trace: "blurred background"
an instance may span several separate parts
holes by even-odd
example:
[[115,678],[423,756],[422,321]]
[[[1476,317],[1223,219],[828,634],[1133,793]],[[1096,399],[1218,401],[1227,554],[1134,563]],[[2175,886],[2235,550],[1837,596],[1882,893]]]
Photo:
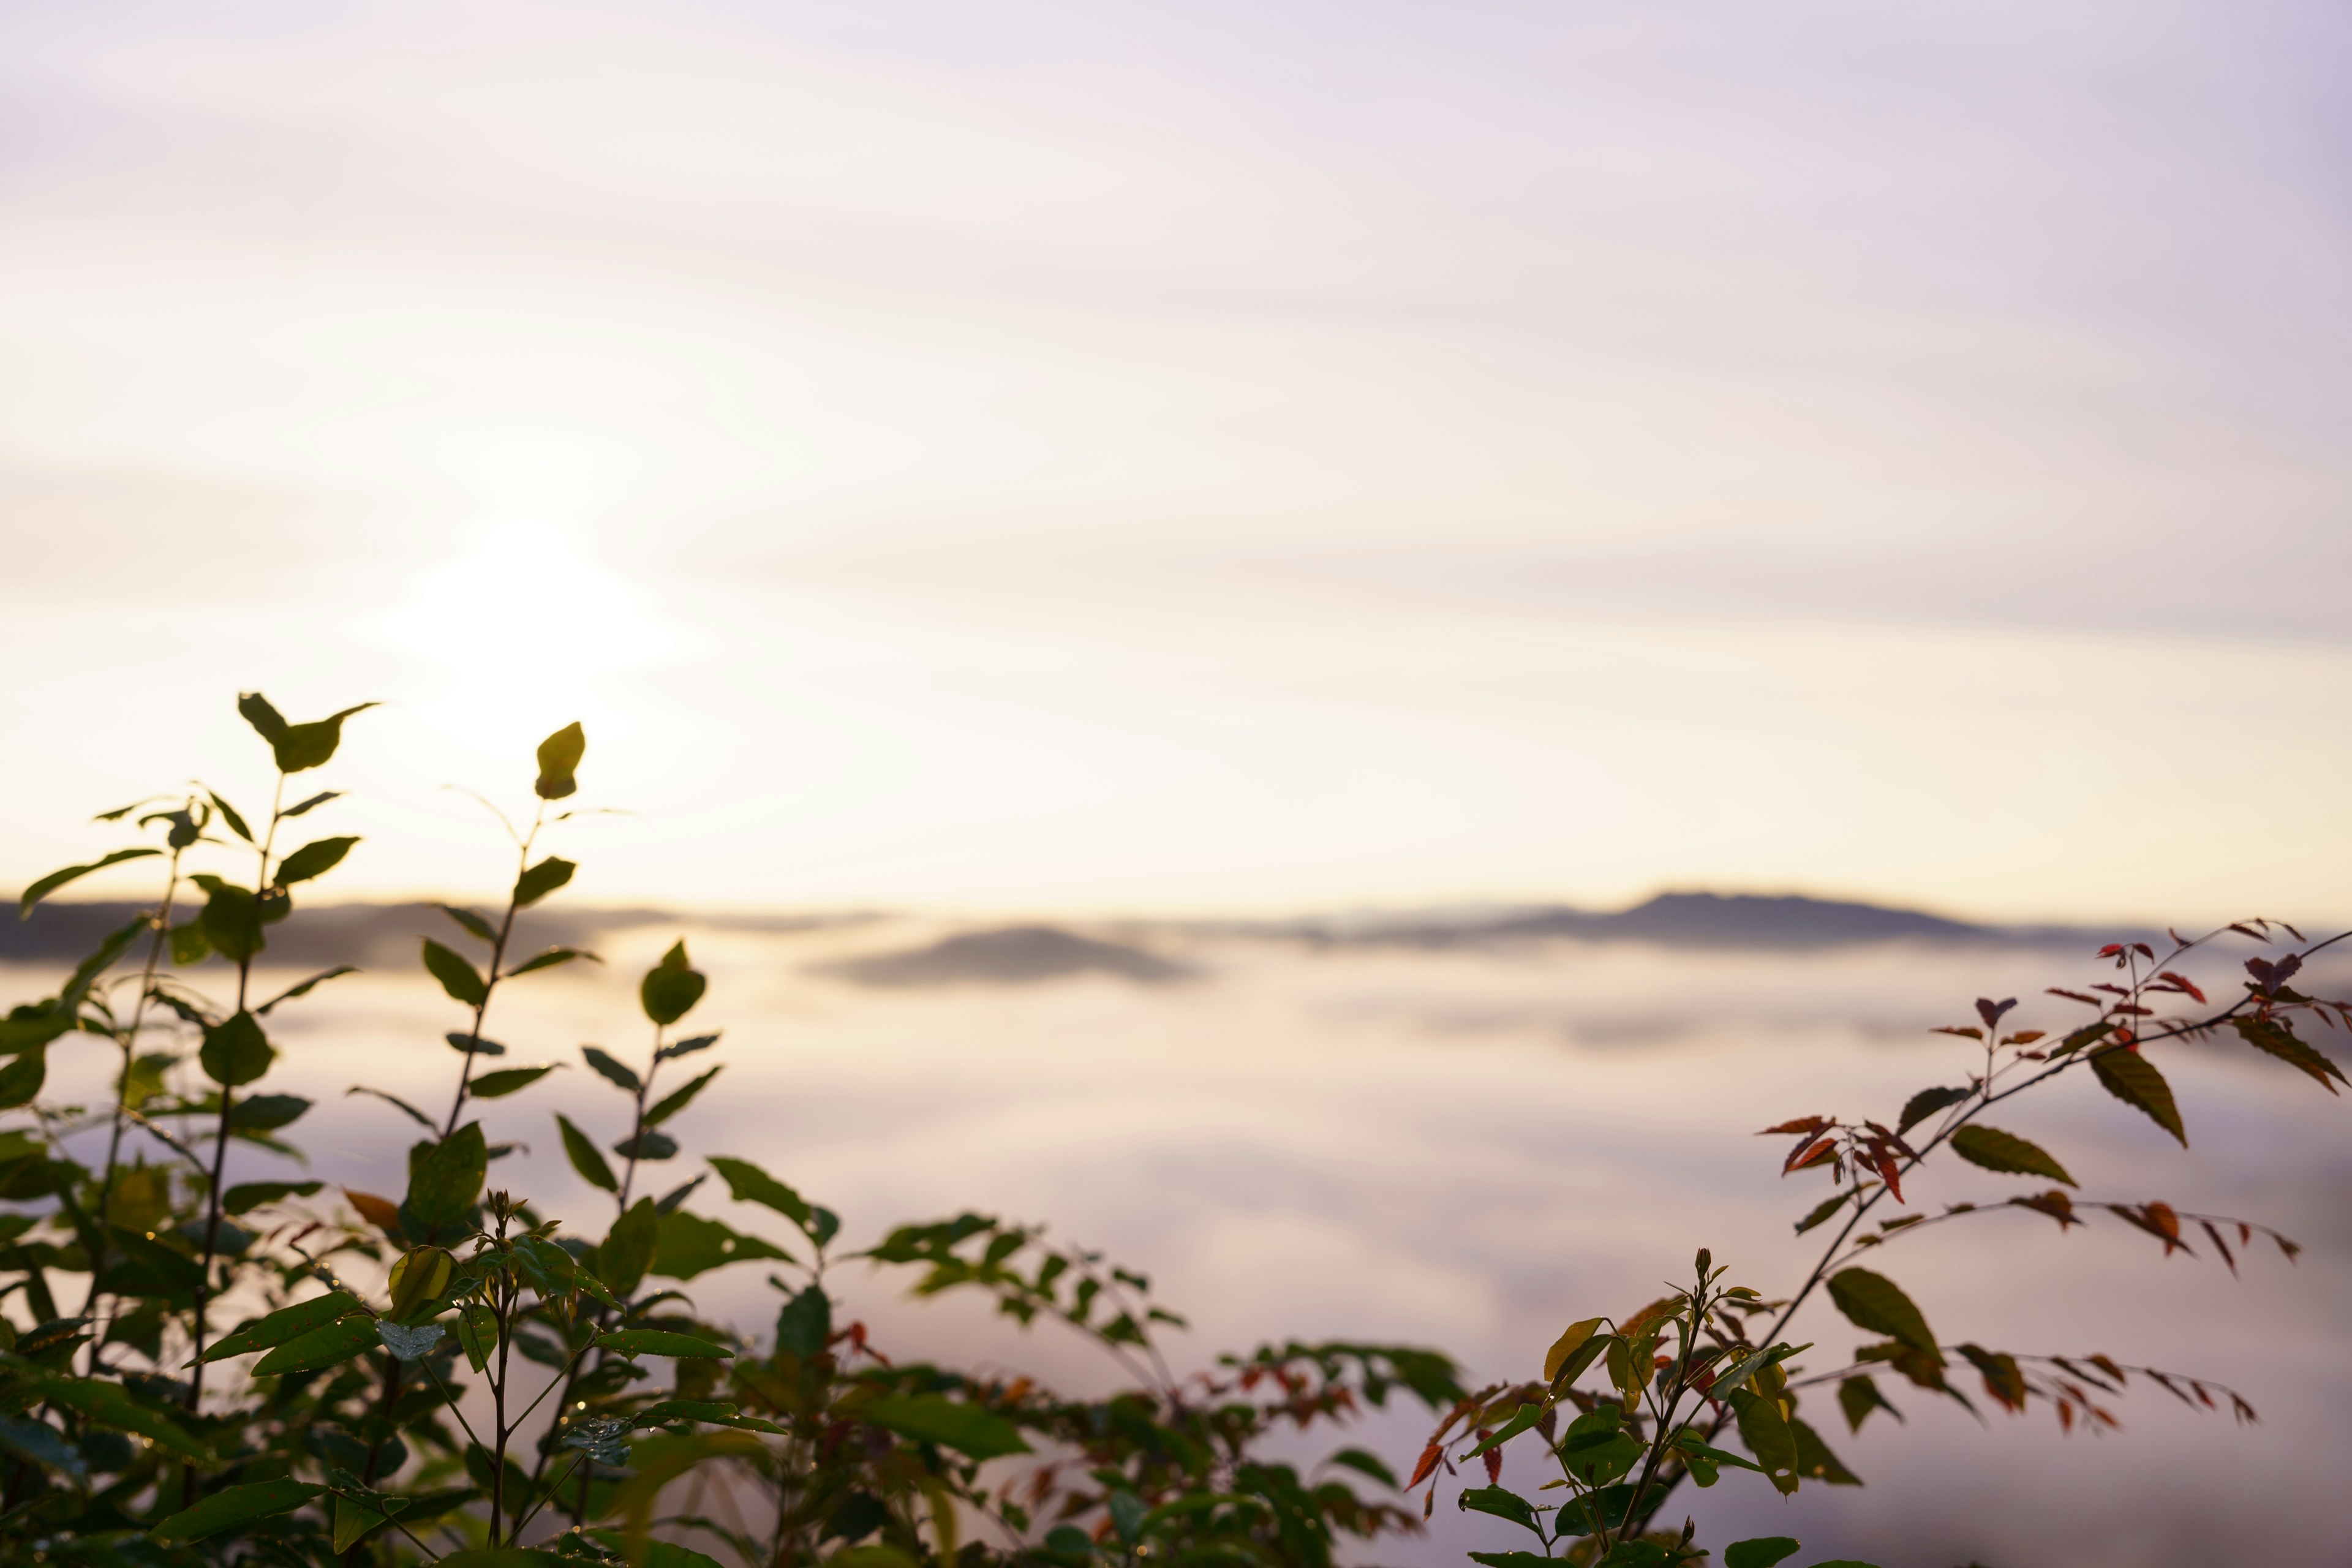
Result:
[[[428,930],[407,900],[497,889],[504,840],[458,784],[516,802],[538,737],[581,718],[594,805],[563,848],[616,973],[546,981],[535,1053],[562,1055],[625,1014],[621,970],[680,928],[709,952],[742,1095],[694,1112],[851,1215],[853,1233],[971,1202],[1052,1217],[1154,1273],[1211,1349],[1263,1335],[1382,1332],[1447,1345],[1485,1375],[1517,1372],[1570,1317],[1636,1305],[1702,1241],[1769,1287],[1801,1267],[1780,1226],[1808,1205],[1748,1125],[1821,1110],[1874,1113],[1958,1069],[1925,1041],[1971,1001],[2086,980],[2087,942],[2168,922],[2352,916],[2346,896],[2352,369],[2352,16],[2329,4],[1458,5],[92,4],[0,12],[0,594],[20,673],[0,714],[0,885],[114,846],[88,816],[198,773],[242,801],[267,785],[232,694],[258,687],[297,720],[371,699],[335,765],[355,933]],[[2046,1112],[2090,1191],[2274,1218],[2313,1248],[2246,1275],[2010,1219],[1927,1243],[1904,1266],[1946,1335],[2181,1363],[2241,1386],[2272,1418],[2249,1434],[2138,1402],[2119,1437],[1984,1435],[1954,1408],[1845,1451],[1870,1485],[1778,1504],[1710,1492],[1706,1509],[1890,1561],[2102,1563],[2344,1561],[2325,1509],[2352,1362],[2326,1327],[2345,1279],[2343,1122],[2274,1062],[2184,1065],[2193,1156],[2089,1090]],[[436,1005],[402,943],[315,1019],[318,1083],[443,1074]],[[352,1161],[396,1151],[400,1126],[329,1099],[331,1113]],[[1650,904],[1659,890],[1811,895],[1855,906]],[[1451,1519],[1392,1555],[1437,1564],[1486,1537]],[[891,1327],[943,1346],[996,1331],[932,1311]],[[1059,1350],[1015,1338],[987,1353],[1059,1369]],[[1629,1199],[1654,1181],[1674,1219],[1643,1223]],[[139,897],[134,867],[76,891]]]

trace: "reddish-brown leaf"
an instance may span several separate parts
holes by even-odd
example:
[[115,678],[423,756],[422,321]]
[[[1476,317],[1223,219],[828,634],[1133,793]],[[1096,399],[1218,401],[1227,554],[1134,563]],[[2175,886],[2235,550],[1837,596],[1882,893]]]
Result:
[[1435,1470],[1440,1459],[1442,1450],[1440,1443],[1432,1442],[1424,1449],[1421,1455],[1405,1489],[1409,1490],[1417,1487]]
[[1832,1125],[1832,1120],[1820,1116],[1810,1116],[1784,1122],[1760,1131],[1758,1136],[1790,1134],[1814,1135]]
[[1783,1175],[1835,1159],[1835,1140],[1829,1138],[1823,1138],[1807,1144],[1801,1144],[1784,1164]]
[[2237,1270],[2234,1257],[2219,1230],[2211,1223],[2200,1220],[2200,1227],[2212,1243],[2233,1276],[2237,1275]]
[[378,1195],[344,1187],[344,1194],[352,1206],[365,1220],[396,1239],[404,1236],[399,1217],[397,1204]]
[[2171,982],[2182,991],[2200,1004],[2207,1002],[2208,998],[2201,989],[2185,976],[2171,971],[2163,971],[2158,978]]

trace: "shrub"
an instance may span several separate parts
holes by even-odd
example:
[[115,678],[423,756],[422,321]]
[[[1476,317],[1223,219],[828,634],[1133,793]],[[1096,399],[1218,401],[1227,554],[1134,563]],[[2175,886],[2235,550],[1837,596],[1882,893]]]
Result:
[[[2241,923],[2196,941],[2110,944],[2099,983],[2055,995],[2092,1009],[2066,1032],[2003,1028],[2015,1002],[1978,1002],[1966,1082],[1921,1090],[1887,1121],[1804,1116],[1766,1130],[1796,1140],[1782,1173],[1826,1173],[1832,1192],[1796,1226],[1831,1237],[1785,1299],[1725,1282],[1705,1249],[1687,1285],[1625,1316],[1570,1324],[1546,1356],[1539,1378],[1470,1391],[1444,1355],[1389,1344],[1287,1342],[1220,1358],[1210,1373],[1180,1378],[1157,1342],[1180,1324],[1139,1275],[1036,1227],[966,1212],[845,1252],[833,1212],[748,1159],[713,1153],[693,1177],[656,1193],[682,1152],[672,1121],[724,1070],[682,940],[641,978],[641,1056],[583,1047],[622,1112],[594,1131],[556,1115],[554,1131],[581,1178],[610,1196],[602,1234],[544,1216],[527,1194],[491,1184],[532,1090],[555,1064],[511,1064],[488,1032],[511,983],[595,955],[557,946],[519,957],[517,916],[561,892],[573,862],[545,851],[573,815],[586,739],[576,723],[538,748],[529,824],[510,823],[514,881],[495,912],[446,909],[450,928],[422,942],[421,963],[455,1007],[446,1113],[354,1085],[417,1124],[405,1168],[383,1194],[259,1177],[241,1168],[254,1150],[286,1155],[310,1101],[264,1088],[278,1009],[353,970],[336,964],[264,999],[254,985],[272,933],[359,840],[328,836],[289,848],[328,789],[287,805],[296,777],[329,765],[360,707],[291,724],[257,693],[238,700],[277,767],[269,811],[249,817],[205,787],[103,814],[157,841],[65,868],[24,893],[26,913],[50,893],[102,867],[153,858],[163,874],[153,906],[106,936],[52,995],[0,1019],[0,1102],[25,1123],[0,1135],[0,1549],[8,1560],[91,1563],[715,1563],[688,1540],[768,1566],[1328,1568],[1343,1538],[1371,1540],[1420,1529],[1449,1478],[1459,1507],[1511,1521],[1540,1550],[1472,1553],[1486,1568],[1632,1566],[1706,1556],[1689,1522],[1659,1528],[1682,1482],[1711,1487],[1726,1469],[1759,1474],[1781,1492],[1854,1480],[1800,1404],[1822,1389],[1854,1432],[1893,1407],[1880,1377],[1978,1407],[1955,1380],[1964,1364],[1985,1399],[2020,1414],[2038,1400],[2069,1427],[2114,1424],[2105,1404],[2136,1379],[2246,1420],[2252,1407],[2212,1381],[2089,1355],[2064,1359],[1944,1343],[1895,1281],[1860,1260],[1924,1230],[2012,1205],[2046,1215],[2063,1231],[2100,1215],[2137,1226],[2170,1253],[2206,1246],[2231,1269],[2258,1234],[2292,1258],[2294,1243],[2252,1223],[2158,1203],[2089,1202],[2051,1152],[1985,1121],[1984,1112],[2064,1075],[2087,1071],[2112,1095],[2187,1143],[2152,1046],[2228,1037],[2299,1069],[2333,1093],[2344,1074],[2294,1032],[2298,1021],[2352,1024],[2352,1008],[2299,992],[2311,944],[2291,927]],[[1022,1325],[1050,1319],[1114,1359],[1130,1385],[1097,1399],[1066,1398],[1027,1380],[894,1359],[849,1317],[827,1276],[851,1259],[910,1270],[918,1296],[975,1291]],[[1360,1447],[1304,1471],[1273,1454],[1269,1438],[1322,1429],[1403,1394],[1440,1424],[1408,1479]],[[779,1292],[765,1338],[702,1319],[665,1282],[749,1263]],[[1929,1161],[2058,1184],[2000,1206],[1909,1207]],[[1785,1334],[1821,1296],[1878,1341],[1853,1365],[1808,1372]],[[43,1100],[48,1052],[111,1048],[114,1103],[95,1112]],[[2244,962],[2249,978],[2225,1006],[2184,973],[2193,956],[2232,935],[2274,950]],[[715,1175],[772,1216],[768,1234],[743,1233],[695,1210],[694,1194]],[[1531,1499],[1499,1484],[1506,1445],[1539,1443],[1559,1476]],[[1732,1542],[1726,1568],[1766,1568],[1800,1549],[1783,1537]],[[680,1495],[726,1500],[716,1510],[668,1511]]]

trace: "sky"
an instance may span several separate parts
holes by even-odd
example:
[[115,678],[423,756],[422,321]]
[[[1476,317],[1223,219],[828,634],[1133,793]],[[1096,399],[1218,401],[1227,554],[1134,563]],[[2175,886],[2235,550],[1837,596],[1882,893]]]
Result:
[[250,805],[269,785],[232,698],[257,687],[299,719],[373,699],[324,784],[352,792],[316,821],[367,836],[333,886],[346,897],[488,889],[505,874],[496,824],[452,784],[526,805],[531,743],[574,717],[589,729],[584,801],[625,811],[566,826],[586,900],[743,908],[1239,910],[1496,900],[1620,903],[1664,887],[1815,890],[2011,920],[2344,914],[2352,826],[2340,805],[2352,686],[2352,13],[2329,3],[1985,5],[1240,4],[109,4],[0,9],[0,606],[13,637],[0,881],[114,845],[88,814],[198,773]]

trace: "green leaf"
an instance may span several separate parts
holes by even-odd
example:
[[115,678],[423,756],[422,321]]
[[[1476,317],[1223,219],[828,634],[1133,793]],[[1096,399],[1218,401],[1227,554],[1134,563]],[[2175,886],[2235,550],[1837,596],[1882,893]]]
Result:
[[788,1299],[779,1313],[776,1329],[776,1349],[805,1360],[822,1353],[831,1338],[831,1301],[821,1286],[812,1284]]
[[575,863],[558,857],[549,857],[524,870],[519,877],[512,892],[512,900],[516,908],[529,908],[570,882],[576,869]]
[[723,1347],[692,1336],[669,1331],[639,1328],[608,1331],[599,1336],[598,1344],[626,1355],[653,1354],[677,1358],[708,1358],[732,1359],[734,1352]]
[[682,1211],[659,1215],[656,1253],[651,1273],[684,1280],[729,1263],[759,1259],[791,1261],[789,1253],[759,1237],[740,1235],[721,1222]]
[[618,1183],[596,1146],[562,1114],[556,1115],[567,1155],[576,1173],[593,1185],[608,1192],[618,1192]]
[[202,919],[198,916],[172,928],[169,933],[169,942],[172,962],[175,966],[185,967],[200,963],[211,953],[211,947],[204,929]]
[[385,1284],[393,1318],[404,1320],[440,1296],[448,1285],[455,1264],[454,1256],[446,1249],[433,1245],[408,1249],[394,1264]]
[[1916,1093],[1906,1103],[1899,1118],[1896,1131],[1900,1134],[1928,1117],[1969,1099],[1975,1091],[1966,1088],[1932,1088]]
[[88,864],[68,867],[40,879],[26,889],[19,899],[20,920],[28,918],[32,908],[48,894],[81,877],[121,862],[161,855],[162,851],[152,847],[140,847],[113,852]]
[[46,1376],[24,1380],[51,1402],[77,1411],[97,1424],[140,1435],[189,1459],[201,1463],[210,1462],[212,1456],[175,1422],[135,1402],[122,1384],[99,1380]]
[[2182,1122],[2168,1082],[2156,1067],[2137,1052],[2128,1048],[2105,1050],[2089,1058],[2095,1077],[2112,1096],[2141,1110],[2186,1148],[2187,1141]]
[[702,1089],[724,1069],[723,1066],[712,1068],[663,1099],[645,1113],[644,1125],[648,1128],[656,1126],[687,1107]]
[[1376,1480],[1393,1490],[1402,1489],[1394,1472],[1376,1456],[1362,1448],[1348,1447],[1338,1451],[1328,1457],[1326,1463],[1349,1468]]
[[656,1131],[646,1129],[617,1142],[612,1148],[626,1161],[657,1162],[674,1158],[679,1147],[673,1138]]
[[235,1101],[230,1110],[227,1125],[234,1133],[247,1133],[273,1131],[291,1124],[310,1110],[313,1102],[303,1097],[288,1094],[262,1094]]
[[2351,1081],[2332,1059],[2296,1037],[2284,1019],[2243,1017],[2234,1020],[2232,1025],[2246,1043],[2302,1070],[2333,1094],[2338,1092],[2331,1080]]
[[256,1010],[257,1016],[266,1016],[277,1006],[286,1002],[300,998],[329,980],[361,972],[356,966],[343,964],[312,974],[274,997]]
[[286,856],[280,863],[275,880],[278,886],[285,887],[316,879],[340,863],[360,839],[356,837],[335,837],[311,842]]
[[1844,1188],[1824,1200],[1795,1226],[1795,1233],[1801,1235],[1824,1223],[1854,1199],[1859,1188]]
[[341,722],[349,717],[381,704],[371,702],[347,708],[323,720],[289,726],[272,741],[273,754],[281,773],[291,773],[316,768],[331,760],[340,744]]
[[652,1262],[657,1247],[659,1218],[654,1200],[642,1197],[614,1221],[596,1252],[596,1272],[607,1286],[618,1295],[626,1298],[637,1289]]
[[482,1074],[473,1079],[468,1091],[474,1098],[497,1099],[516,1092],[542,1078],[562,1064],[550,1064],[540,1066],[507,1068]]
[[576,790],[575,772],[584,754],[585,740],[582,725],[576,721],[549,735],[536,750],[539,774],[534,785],[535,794],[543,800],[569,798]]
[[1839,1385],[1839,1404],[1852,1432],[1858,1433],[1864,1420],[1874,1411],[1884,1410],[1900,1423],[1904,1419],[1899,1410],[1886,1400],[1871,1376],[1861,1374],[1842,1379]]
[[440,905],[441,910],[468,933],[486,943],[496,945],[498,939],[497,931],[487,920],[472,910],[455,906]]
[[280,820],[289,820],[305,815],[313,809],[341,796],[343,792],[329,790],[317,793],[280,813]]
[[277,1054],[253,1014],[240,1011],[221,1024],[205,1026],[198,1061],[212,1081],[229,1087],[242,1086],[266,1075]]
[[734,1200],[757,1203],[781,1214],[805,1230],[811,1225],[814,1213],[811,1205],[788,1185],[775,1179],[752,1163],[735,1157],[711,1156],[707,1163],[725,1179]]
[[1484,1488],[1466,1489],[1457,1497],[1457,1509],[1466,1511],[1476,1511],[1507,1520],[1532,1531],[1540,1532],[1533,1507],[1527,1500],[1503,1487],[1491,1485]]
[[1783,1537],[1752,1538],[1730,1544],[1725,1550],[1722,1568],[1769,1568],[1801,1550],[1801,1543],[1794,1539]]
[[591,1045],[582,1047],[583,1058],[593,1070],[625,1091],[635,1094],[642,1089],[642,1082],[635,1071],[598,1047]]
[[1800,1483],[1796,1438],[1775,1399],[1744,1389],[1729,1394],[1741,1436],[1771,1484],[1784,1496],[1794,1493]]
[[1548,1351],[1544,1364],[1544,1377],[1548,1384],[1557,1383],[1570,1359],[1591,1340],[1600,1329],[1604,1319],[1591,1318],[1570,1325]]
[[311,1371],[339,1363],[379,1345],[374,1319],[364,1312],[341,1318],[289,1340],[266,1354],[251,1370],[257,1377]]
[[200,874],[192,879],[207,891],[207,902],[199,918],[204,934],[212,951],[232,963],[243,963],[259,953],[266,947],[261,910],[252,891],[211,876]]
[[488,1305],[478,1302],[469,1302],[460,1306],[457,1331],[461,1348],[477,1373],[482,1372],[498,1346],[497,1316]]
[[982,1460],[1032,1450],[1013,1423],[987,1410],[937,1394],[886,1395],[856,1409],[857,1419],[920,1441],[930,1442]]
[[1864,1482],[1841,1462],[1812,1428],[1801,1418],[1790,1415],[1788,1424],[1795,1442],[1797,1473],[1801,1479],[1818,1480],[1827,1485],[1860,1486]]
[[707,986],[707,977],[690,967],[685,943],[681,939],[666,953],[660,963],[647,973],[640,986],[641,1003],[646,1016],[657,1026],[667,1026],[677,1021],[699,1001]]
[[39,1094],[46,1079],[46,1048],[36,1048],[21,1054],[5,1068],[0,1068],[0,1109],[12,1109],[28,1104]]
[[361,1302],[344,1291],[331,1292],[277,1310],[244,1325],[208,1348],[202,1359],[208,1362],[275,1347],[350,1314],[365,1310]]
[[1876,1273],[1851,1267],[1831,1277],[1827,1284],[1833,1303],[1854,1324],[1871,1331],[1886,1334],[1942,1366],[1935,1338],[1919,1310],[1894,1282]]
[[1504,1552],[1486,1552],[1472,1551],[1465,1553],[1471,1560],[1488,1568],[1559,1568],[1560,1560],[1550,1558],[1539,1553],[1522,1551]]
[[299,1508],[327,1489],[321,1486],[288,1478],[226,1488],[154,1525],[149,1535],[159,1543],[188,1542]]
[[1461,1457],[1465,1459],[1475,1458],[1505,1443],[1533,1426],[1543,1414],[1543,1406],[1538,1401],[1520,1405],[1503,1424]]
[[273,745],[285,735],[289,728],[288,721],[260,692],[241,693],[237,700],[237,710],[264,740]]
[[450,998],[467,1006],[478,1008],[485,1004],[488,994],[486,983],[471,963],[445,945],[428,938],[422,941],[422,963]]
[[0,1447],[24,1459],[64,1472],[78,1484],[87,1481],[88,1465],[84,1456],[55,1428],[38,1420],[19,1416],[0,1416]]
[[1984,1169],[2001,1173],[2032,1174],[2074,1186],[2074,1179],[2054,1158],[2033,1142],[2001,1130],[1972,1122],[1958,1130],[1950,1139],[1951,1147],[1960,1157]]
[[301,1182],[262,1182],[240,1184],[229,1187],[224,1195],[223,1207],[225,1213],[233,1216],[244,1215],[259,1206],[282,1201],[289,1196],[310,1196],[321,1190],[323,1184],[316,1180]]
[[445,1034],[445,1040],[452,1049],[463,1054],[495,1058],[506,1055],[506,1047],[502,1044],[468,1033],[453,1031]]
[[215,792],[207,790],[207,797],[217,813],[237,837],[248,844],[255,842],[249,827],[244,819],[226,800]]
[[337,1553],[345,1553],[358,1542],[406,1508],[408,1500],[369,1494],[338,1494],[334,1501],[331,1533],[332,1550]]
[[479,1123],[474,1121],[431,1147],[416,1162],[402,1212],[404,1226],[421,1240],[431,1240],[444,1228],[457,1226],[479,1198],[487,1172],[487,1147]]
[[575,961],[584,961],[601,963],[602,960],[593,952],[569,947],[551,947],[509,969],[505,973],[509,979]]

